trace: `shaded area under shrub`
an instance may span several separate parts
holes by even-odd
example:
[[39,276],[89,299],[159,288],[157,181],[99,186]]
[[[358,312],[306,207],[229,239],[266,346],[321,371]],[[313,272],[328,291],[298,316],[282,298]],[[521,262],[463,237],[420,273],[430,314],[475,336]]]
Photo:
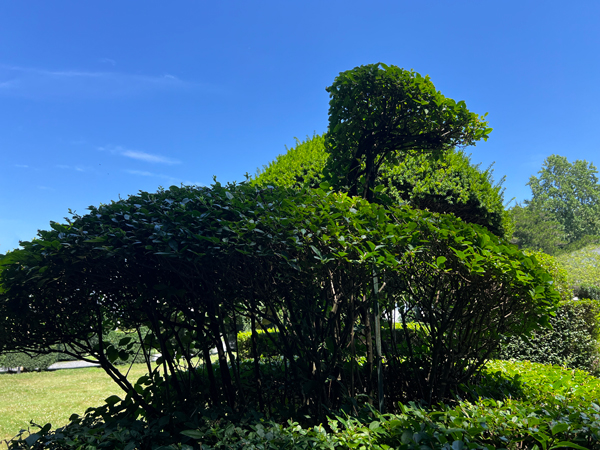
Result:
[[477,386],[467,386],[477,397],[470,401],[457,401],[455,405],[439,404],[432,408],[425,408],[413,403],[400,405],[399,414],[380,414],[366,406],[355,418],[333,410],[327,421],[320,424],[303,424],[292,421],[278,423],[264,420],[253,411],[240,416],[227,411],[200,410],[191,416],[178,412],[162,418],[148,421],[125,415],[122,406],[115,396],[108,399],[106,405],[89,411],[85,417],[73,415],[70,425],[51,432],[49,426],[33,426],[32,435],[25,432],[10,444],[9,449],[59,449],[63,448],[162,449],[228,449],[331,449],[335,448],[410,449],[432,448],[439,449],[472,448],[477,449],[522,448],[559,448],[600,449],[600,407],[593,402],[600,394],[600,380],[582,371],[525,362],[493,361],[484,370]]

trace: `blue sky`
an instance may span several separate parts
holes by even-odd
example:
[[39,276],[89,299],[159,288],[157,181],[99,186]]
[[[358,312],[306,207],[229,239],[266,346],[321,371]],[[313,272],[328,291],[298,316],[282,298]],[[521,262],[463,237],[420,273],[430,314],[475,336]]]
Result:
[[325,90],[340,71],[379,61],[428,74],[443,95],[466,102],[470,110],[482,114],[486,112],[493,131],[489,140],[467,150],[483,168],[495,161],[495,179],[505,176],[506,200],[529,198],[528,178],[539,170],[545,158],[553,154],[600,163],[598,132],[600,115],[600,2],[594,1],[380,1],[172,1],[4,1],[0,8],[0,254],[18,246],[18,240],[30,240],[51,221],[62,221],[70,209],[85,214],[86,207],[180,183],[209,185],[215,175],[220,182],[241,180],[294,144],[296,136],[301,139],[327,130],[328,95]]

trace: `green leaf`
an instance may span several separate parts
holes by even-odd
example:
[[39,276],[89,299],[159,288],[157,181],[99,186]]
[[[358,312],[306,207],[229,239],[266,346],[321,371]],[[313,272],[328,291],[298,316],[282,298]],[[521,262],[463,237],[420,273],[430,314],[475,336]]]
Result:
[[203,439],[205,434],[197,430],[183,430],[185,431],[181,431],[180,433],[191,438],[196,439]]
[[562,432],[568,429],[569,427],[569,425],[565,423],[556,423],[551,429],[552,434],[554,435]]
[[122,399],[116,395],[113,395],[105,399],[105,403],[111,406],[112,406],[121,401],[122,401]]
[[374,430],[380,427],[380,422],[378,421],[374,421],[369,424],[369,428],[370,430]]
[[401,437],[401,443],[405,445],[409,444],[413,442],[413,434],[412,432],[407,430],[408,431],[404,431]]
[[464,442],[461,440],[454,440],[452,444],[452,450],[463,450],[465,446],[464,447]]
[[83,241],[85,243],[97,243],[106,242],[108,238],[104,237],[97,237],[95,238],[94,238]]
[[31,447],[41,436],[40,434],[36,433],[29,435],[25,440],[27,446]]
[[562,441],[553,445],[549,450],[551,450],[563,448],[571,448],[581,450],[589,450],[588,448],[568,441]]

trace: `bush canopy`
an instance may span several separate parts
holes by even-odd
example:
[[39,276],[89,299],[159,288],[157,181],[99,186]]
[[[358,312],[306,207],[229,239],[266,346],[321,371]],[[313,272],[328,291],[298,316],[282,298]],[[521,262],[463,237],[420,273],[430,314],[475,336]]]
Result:
[[[136,403],[152,412],[156,407],[144,391],[132,385],[113,365],[141,351],[152,370],[148,382],[159,383],[160,375],[149,363],[150,353],[157,348],[164,373],[170,374],[169,399],[207,394],[195,392],[192,355],[199,355],[209,376],[208,404],[226,403],[233,409],[249,404],[236,368],[239,363],[225,337],[235,332],[243,318],[256,330],[265,319],[277,330],[288,377],[282,393],[292,408],[340,407],[348,398],[372,392],[372,313],[376,297],[388,320],[421,323],[429,339],[417,342],[406,330],[384,345],[390,400],[422,398],[430,402],[448,396],[452,388],[472,376],[496,348],[500,335],[523,332],[546,322],[558,297],[549,274],[535,261],[482,228],[455,218],[402,207],[388,208],[346,195],[318,190],[291,193],[283,189],[262,189],[246,185],[215,185],[210,188],[172,188],[154,194],[144,193],[90,210],[89,214],[73,217],[67,225],[53,224],[53,228],[2,258],[0,278],[2,285],[0,350],[51,350],[55,344],[68,344],[81,355],[92,355]],[[126,336],[120,345],[131,344],[127,351],[100,337],[117,328],[135,330],[148,329],[140,338],[141,348]],[[214,379],[209,348],[217,348],[221,380]],[[356,363],[362,346],[369,363],[363,371]],[[381,275],[374,297],[373,271]]]

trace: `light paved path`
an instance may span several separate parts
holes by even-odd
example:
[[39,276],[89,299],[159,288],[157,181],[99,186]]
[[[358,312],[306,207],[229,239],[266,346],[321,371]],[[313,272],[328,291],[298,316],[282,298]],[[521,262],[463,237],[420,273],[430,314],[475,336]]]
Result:
[[48,367],[48,370],[69,369],[77,368],[94,367],[100,367],[100,364],[96,363],[92,363],[83,361],[62,361],[55,363]]

